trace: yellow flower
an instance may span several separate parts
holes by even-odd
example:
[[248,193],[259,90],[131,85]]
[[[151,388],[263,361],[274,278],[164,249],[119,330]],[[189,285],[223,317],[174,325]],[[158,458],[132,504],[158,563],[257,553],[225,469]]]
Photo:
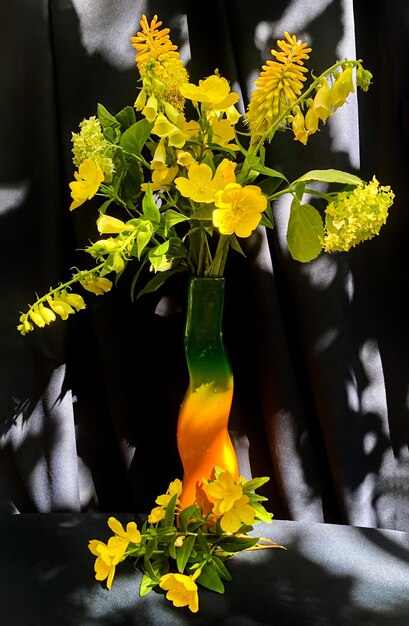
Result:
[[70,183],[69,186],[71,189],[71,194],[73,201],[70,206],[70,210],[72,210],[84,203],[87,199],[91,199],[97,192],[101,183],[104,181],[104,175],[99,164],[95,161],[90,159],[85,159],[79,167],[79,171],[74,173],[76,181]]
[[183,574],[166,574],[160,578],[159,586],[167,592],[166,597],[176,607],[181,607],[188,606],[191,611],[195,613],[197,612],[199,607],[198,590],[195,580],[200,574],[200,569],[198,569],[192,577],[192,575],[188,576]]
[[126,542],[126,548],[128,543],[132,543],[139,544],[141,541],[141,534],[137,527],[136,523],[132,521],[128,523],[125,530],[123,526],[115,517],[110,517],[108,520],[108,525],[110,529],[114,532],[116,536],[123,540],[123,542]]
[[294,139],[299,141],[305,145],[306,145],[308,138],[308,133],[305,127],[305,122],[304,117],[301,111],[300,107],[296,106],[294,110],[294,114],[292,118],[292,126],[294,134]]
[[176,166],[169,167],[165,166],[165,167],[158,169],[154,169],[152,172],[152,183],[144,183],[140,186],[143,191],[147,191],[148,186],[149,184],[152,191],[166,190],[170,189],[171,184],[173,181],[178,171],[178,167]]
[[199,80],[199,86],[190,83],[182,85],[180,90],[183,96],[195,102],[201,102],[208,111],[220,111],[230,109],[239,99],[238,93],[230,92],[230,87],[228,81],[223,77],[213,75],[203,80]]
[[211,125],[213,133],[212,142],[221,146],[229,148],[236,151],[240,149],[238,145],[229,143],[235,139],[235,133],[234,128],[230,122],[226,119],[215,119],[211,121]]
[[223,515],[220,520],[220,525],[223,531],[233,533],[238,531],[242,524],[251,525],[254,523],[255,517],[255,511],[249,503],[249,499],[246,495],[242,495],[239,499],[234,501],[232,505]]
[[347,67],[336,79],[333,84],[330,93],[330,101],[333,108],[335,110],[344,104],[349,94],[355,92],[352,76],[352,67]]
[[213,503],[213,512],[217,515],[222,515],[232,507],[235,501],[239,500],[243,495],[243,491],[242,486],[236,483],[230,473],[226,471],[220,473],[216,480],[204,483],[204,488],[209,501]]
[[161,29],[162,22],[155,15],[150,24],[144,14],[140,22],[141,30],[136,36],[131,38],[132,45],[138,52],[135,58],[139,72],[142,78],[146,78],[146,87],[152,89],[166,102],[170,103],[179,111],[183,111],[184,99],[180,92],[180,86],[188,81],[188,75],[179,56],[176,45],[172,44],[169,35],[170,30],[166,28]]
[[332,115],[330,97],[330,92],[329,87],[327,82],[324,78],[323,81],[314,98],[312,106],[315,116],[324,122],[326,122],[327,118]]
[[[176,479],[170,483],[166,494],[161,495],[156,498],[155,503],[165,508],[168,504],[171,499],[174,495],[180,496],[182,492],[182,482],[178,479]],[[178,503],[178,498],[176,502]]]
[[68,293],[64,291],[60,293],[60,300],[67,303],[77,311],[85,308],[85,303],[83,297],[78,294],[72,293]]
[[306,79],[302,74],[308,71],[303,65],[303,61],[309,58],[308,54],[312,49],[286,32],[284,34],[286,40],[278,40],[277,44],[281,51],[271,50],[271,53],[277,60],[267,60],[255,84],[256,89],[253,93],[248,107],[246,119],[252,133],[262,133],[268,130],[279,117],[283,114],[287,107],[294,103],[302,91],[303,83]]
[[157,98],[152,94],[148,99],[145,105],[142,110],[142,114],[146,117],[147,121],[150,123],[154,122],[158,114],[158,103]]
[[95,576],[96,580],[100,581],[107,580],[106,584],[108,589],[111,589],[112,584],[117,564],[124,559],[125,548],[123,542],[118,542],[116,537],[111,537],[106,544],[97,540],[91,540],[88,545],[90,552],[95,556],[97,556],[94,566]]
[[78,168],[84,160],[90,159],[98,163],[106,179],[109,183],[112,179],[114,170],[114,166],[112,158],[114,148],[110,142],[105,139],[100,122],[95,116],[83,120],[80,124],[80,133],[72,133],[73,155],[73,162]]
[[17,329],[23,336],[30,332],[34,330],[34,326],[31,323],[28,318],[28,314],[22,314],[19,319],[20,323],[17,327]]
[[389,186],[379,186],[379,183],[374,176],[370,183],[358,185],[354,190],[339,193],[325,210],[326,216],[325,228],[326,228],[323,244],[325,251],[329,252],[340,251],[347,251],[352,247],[379,234],[380,229],[386,221],[388,214],[388,209],[393,203],[394,195]]
[[108,215],[102,214],[97,221],[97,227],[100,234],[115,234],[120,233],[126,230],[131,230],[135,228],[134,226],[131,226],[118,219]]
[[319,120],[319,119],[313,107],[311,106],[310,106],[307,111],[305,117],[305,127],[308,132],[308,134],[313,134],[318,130]]
[[55,295],[54,297],[48,296],[46,298],[48,304],[53,311],[57,314],[64,320],[68,319],[68,315],[72,314],[75,312],[71,305],[67,302]]
[[112,286],[112,282],[108,279],[104,277],[98,277],[91,274],[81,279],[80,283],[84,289],[93,293],[96,295],[101,295],[109,291]]
[[165,510],[162,506],[158,506],[153,508],[148,516],[148,522],[152,524],[160,521],[164,519],[165,515]]
[[188,168],[193,164],[197,163],[196,162],[194,158],[189,152],[181,150],[177,150],[176,153],[177,159],[177,163],[182,166]]
[[176,187],[182,196],[189,198],[195,202],[211,203],[214,199],[216,192],[225,185],[220,185],[220,177],[213,178],[213,173],[211,167],[204,163],[199,164],[193,164],[189,167],[188,174],[188,178],[178,176],[175,180]]
[[255,230],[259,223],[261,218],[261,213],[267,208],[267,199],[261,192],[260,187],[249,185],[243,187],[237,183],[230,183],[222,190],[217,192],[215,198],[215,204],[217,208],[213,211],[213,224],[218,227],[221,234],[226,235],[230,235],[234,233],[240,237],[248,237]]

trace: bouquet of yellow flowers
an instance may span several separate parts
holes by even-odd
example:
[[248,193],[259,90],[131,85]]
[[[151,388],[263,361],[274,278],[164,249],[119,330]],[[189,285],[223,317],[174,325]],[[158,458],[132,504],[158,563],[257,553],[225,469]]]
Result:
[[[309,171],[293,181],[265,164],[265,145],[281,131],[305,145],[358,87],[366,92],[373,77],[360,60],[341,60],[307,82],[308,69],[304,66],[312,49],[287,32],[261,70],[244,117],[236,108],[239,98],[219,71],[193,85],[168,32],[156,16],[149,22],[143,15],[140,32],[132,38],[141,85],[135,103],[114,114],[98,103],[96,115],[82,121],[78,132],[72,134],[75,180],[70,185],[73,211],[95,196],[102,199],[96,222],[100,238],[84,250],[93,259],[88,269],[75,270],[70,280],[51,289],[21,314],[18,329],[23,335],[86,307],[78,288],[100,295],[107,293],[124,272],[133,268],[131,298],[156,290],[173,274],[183,271],[199,277],[222,277],[230,249],[243,255],[240,239],[249,237],[259,225],[271,229],[274,225],[272,203],[285,194],[292,198],[287,233],[289,254],[297,261],[309,262],[323,252],[345,251],[379,233],[395,196],[389,186],[381,186],[375,177],[368,183],[347,172],[331,169]],[[125,529],[113,516],[107,522],[114,535],[106,542],[91,540],[89,547],[95,557],[96,580],[106,580],[110,589],[117,565],[127,557],[134,558],[144,571],[140,591],[142,596],[159,584],[175,606],[187,606],[195,613],[198,609],[197,583],[221,593],[230,577],[224,561],[240,551],[281,546],[249,535],[255,522],[270,522],[272,517],[261,504],[265,498],[254,493],[268,478],[237,479],[218,466],[198,485],[195,503],[181,506],[182,482],[176,479],[160,497],[140,530],[130,521]],[[310,202],[313,197],[321,204],[320,210]]]
[[[136,265],[131,292],[134,299],[136,286],[146,268],[153,275],[138,292],[138,296],[158,289],[168,277],[178,272],[188,272],[197,276],[222,276],[229,249],[243,254],[239,239],[248,237],[259,225],[273,229],[272,202],[288,193],[292,198],[287,234],[288,249],[294,259],[307,263],[322,252],[347,251],[353,246],[376,235],[386,220],[394,195],[388,186],[381,186],[375,177],[367,184],[354,174],[331,169],[310,171],[290,183],[286,175],[265,165],[265,142],[271,142],[277,132],[288,131],[303,144],[346,102],[356,85],[366,92],[373,77],[360,60],[339,60],[305,86],[307,69],[304,65],[312,49],[286,32],[262,69],[244,117],[245,127],[239,132],[238,126],[243,117],[235,107],[240,97],[230,89],[229,81],[216,71],[197,85],[190,83],[188,74],[169,35],[156,16],[149,22],[143,15],[139,34],[130,40],[137,51],[136,62],[142,85],[133,107],[127,106],[115,115],[98,103],[97,115],[81,121],[79,132],[72,135],[75,182],[70,183],[73,210],[95,196],[103,198],[96,226],[102,238],[87,246],[86,251],[96,262],[91,268],[76,271],[70,280],[54,288],[39,298],[21,315],[18,330],[24,335],[37,327],[44,327],[59,317],[63,319],[86,306],[83,297],[73,290],[78,286],[99,296],[112,288],[111,275],[117,281],[128,265]],[[313,182],[343,185],[342,191],[318,191]],[[325,201],[324,220],[317,208],[304,199],[314,197]]]

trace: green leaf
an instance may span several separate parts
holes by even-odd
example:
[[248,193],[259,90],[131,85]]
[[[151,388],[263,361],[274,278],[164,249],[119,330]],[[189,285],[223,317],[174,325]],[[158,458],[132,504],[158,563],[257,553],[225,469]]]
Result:
[[262,213],[259,225],[264,227],[273,229],[274,227],[273,223],[265,213]]
[[220,578],[218,570],[215,564],[212,561],[203,565],[201,573],[197,579],[197,582],[201,584],[202,586],[218,593],[224,593],[224,587],[223,583]]
[[183,532],[187,532],[188,524],[190,520],[194,513],[197,513],[198,511],[196,504],[193,504],[183,509],[179,515],[179,525],[181,529]]
[[156,537],[147,542],[146,544],[145,551],[145,556],[148,560],[150,558],[157,548],[157,541]]
[[120,145],[128,152],[136,155],[140,155],[143,147],[147,140],[153,127],[153,123],[149,123],[146,119],[142,119],[128,128],[123,134],[120,141]]
[[101,104],[99,102],[97,105],[97,113],[98,119],[104,131],[109,128],[120,130],[120,125],[116,118]]
[[219,545],[225,552],[229,552],[233,553],[238,552],[250,547],[254,546],[258,541],[258,537],[244,537],[231,536],[223,538],[219,541]]
[[176,548],[175,544],[176,536],[176,532],[175,535],[172,536],[167,538],[168,540],[168,547],[169,555],[172,559],[176,560]]
[[269,477],[259,477],[250,480],[246,482],[243,486],[243,492],[245,493],[257,490],[259,488],[263,485],[267,483],[270,479]]
[[152,234],[153,233],[148,230],[140,230],[137,234],[136,238],[137,248],[137,258],[140,259],[142,252],[149,242],[151,240]]
[[100,214],[105,214],[105,213],[109,206],[113,201],[112,199],[108,199],[110,200],[106,200],[100,207],[99,210]]
[[189,221],[188,217],[172,209],[170,209],[165,212],[165,217],[167,228],[170,228],[181,222],[185,221]]
[[337,183],[349,185],[357,185],[363,182],[359,177],[354,175],[347,172],[342,171],[333,169],[328,169],[326,170],[313,170],[308,172],[296,180],[293,184],[297,182],[305,181],[306,182],[316,181],[330,183]]
[[262,505],[257,502],[250,502],[251,505],[256,512],[258,520],[264,522],[268,523],[272,522],[273,514],[268,512]]
[[230,573],[224,564],[222,560],[218,557],[213,555],[212,557],[212,561],[216,568],[221,579],[228,581],[232,581],[232,577]]
[[136,117],[134,108],[130,106],[127,106],[119,112],[115,117],[118,122],[120,123],[122,131],[126,130],[136,122]]
[[259,184],[258,185],[262,191],[267,197],[271,196],[282,183],[281,179],[275,178],[267,178],[257,183]]
[[144,573],[141,583],[139,591],[139,595],[142,597],[148,594],[152,589],[156,587],[158,583],[158,579],[153,579],[146,573]]
[[163,272],[157,273],[145,286],[138,294],[137,297],[138,298],[147,293],[151,293],[155,291],[164,284],[165,281],[172,275],[181,272],[187,271],[187,267],[179,265]]
[[[145,256],[143,260],[140,264],[138,268],[133,277],[131,285],[131,301],[133,302],[135,298],[135,295],[134,295],[136,284],[139,278],[141,273],[144,266],[147,262],[149,257]],[[139,298],[139,293],[138,296]]]
[[160,213],[158,208],[155,202],[153,194],[150,185],[148,185],[147,189],[144,195],[142,203],[143,215],[146,219],[152,222],[159,223],[160,221]]
[[212,218],[214,207],[212,204],[208,204],[196,210],[192,215],[192,219],[201,220],[212,220]]
[[210,550],[209,545],[203,535],[202,531],[199,528],[197,534],[198,546],[204,555],[210,555]]
[[142,169],[139,163],[134,159],[129,159],[121,182],[119,193],[120,196],[125,202],[134,200],[141,194],[140,188],[143,178]]
[[184,570],[189,558],[195,543],[196,537],[193,535],[186,536],[181,547],[176,549],[176,560],[177,566],[179,573],[183,573]]
[[236,236],[237,235],[231,235],[229,239],[229,246],[234,250],[242,255],[242,256],[246,257],[246,256],[242,249]]
[[148,255],[153,268],[155,272],[158,270],[164,260],[165,260],[166,254],[168,252],[170,243],[168,239],[166,241],[159,245],[151,249]]
[[301,205],[297,201],[292,204],[287,233],[287,244],[292,257],[296,260],[302,262],[308,262],[320,255],[322,249],[322,242],[324,235],[324,226],[319,212],[311,205],[307,204]]
[[278,171],[261,164],[262,163],[258,163],[251,166],[251,169],[254,170],[271,178],[277,179],[287,180],[285,176],[285,175]]
[[178,494],[174,494],[176,495],[173,495],[168,504],[166,508],[165,519],[164,517],[163,525],[166,526],[173,526],[174,522],[175,512],[176,502],[178,498]]

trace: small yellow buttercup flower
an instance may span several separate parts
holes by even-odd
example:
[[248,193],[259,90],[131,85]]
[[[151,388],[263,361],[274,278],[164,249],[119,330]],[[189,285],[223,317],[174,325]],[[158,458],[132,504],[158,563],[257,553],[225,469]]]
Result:
[[166,598],[172,602],[175,607],[182,607],[187,606],[192,612],[196,613],[199,608],[198,589],[195,580],[200,574],[200,569],[198,569],[192,577],[192,575],[188,576],[183,574],[166,574],[160,578],[159,586],[166,591]]
[[165,517],[165,510],[162,506],[158,506],[153,508],[148,516],[148,522],[151,523],[156,523],[164,519]]
[[[168,504],[171,499],[174,495],[180,496],[182,492],[182,483],[180,479],[176,479],[170,483],[166,493],[157,497],[155,503],[165,508]],[[177,501],[178,504],[178,498]]]
[[159,169],[154,169],[152,172],[152,181],[149,183],[145,183],[141,184],[141,189],[146,192],[149,184],[151,191],[165,191],[170,189],[172,183],[175,177],[178,172],[178,167],[176,166],[168,167],[166,166]]
[[101,184],[104,180],[104,175],[99,164],[95,160],[87,159],[80,164],[78,172],[73,173],[76,181],[69,183],[73,200],[70,206],[70,210],[72,210],[83,204],[87,200],[91,199],[97,192]]
[[[223,531],[233,533],[238,531],[243,524],[252,525],[255,520],[255,510],[249,503],[249,497],[243,494],[239,499],[235,500],[232,505],[222,516],[220,520],[220,525]],[[214,510],[216,514],[218,513]]]
[[229,472],[225,471],[220,473],[217,479],[212,481],[208,481],[204,483],[204,489],[208,499],[213,505],[213,510],[216,515],[222,515],[232,507],[235,501],[239,500],[243,495],[243,490],[241,485],[237,483]]
[[224,189],[216,193],[214,203],[217,208],[213,212],[213,223],[223,235],[230,235],[235,234],[239,237],[248,237],[257,227],[261,219],[261,213],[267,208],[267,200],[258,186],[248,185],[243,187],[237,183],[228,183]]
[[189,168],[188,173],[188,177],[177,177],[174,184],[182,196],[189,198],[195,202],[210,203],[214,200],[216,192],[225,185],[220,185],[220,177],[213,177],[213,172],[209,165],[203,163],[198,164],[192,164]]
[[125,551],[122,544],[118,545],[115,537],[111,537],[106,544],[98,540],[91,540],[88,545],[90,552],[97,557],[94,566],[95,576],[96,580],[101,581],[107,580],[106,585],[108,589],[111,589],[116,569],[119,562],[123,560]]

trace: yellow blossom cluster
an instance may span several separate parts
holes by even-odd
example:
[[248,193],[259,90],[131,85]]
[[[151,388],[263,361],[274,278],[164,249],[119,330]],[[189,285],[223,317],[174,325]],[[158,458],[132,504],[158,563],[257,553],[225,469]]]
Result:
[[285,40],[276,41],[280,51],[270,50],[276,60],[267,60],[255,84],[256,89],[253,93],[247,111],[246,120],[252,133],[263,133],[270,129],[273,124],[284,112],[288,107],[296,101],[302,90],[307,70],[303,65],[304,61],[309,58],[310,48],[295,37],[284,32]]
[[136,36],[131,38],[132,45],[138,51],[135,60],[141,77],[143,81],[143,88],[138,105],[142,104],[144,98],[148,97],[152,98],[152,103],[162,101],[170,104],[178,111],[182,111],[184,106],[184,98],[180,90],[180,86],[188,82],[188,74],[179,57],[176,45],[172,44],[169,35],[169,28],[161,29],[162,23],[155,14],[150,24],[144,14],[140,22],[141,30]]
[[335,79],[330,87],[326,78],[323,78],[319,84],[314,98],[307,101],[307,110],[304,116],[300,106],[295,106],[289,119],[292,123],[292,127],[295,139],[306,145],[309,136],[317,131],[319,127],[319,122],[325,123],[329,117],[333,115],[335,111],[345,103],[349,94],[355,92],[353,80],[353,70],[352,66],[347,66],[341,73],[332,75]]
[[367,184],[358,185],[354,190],[338,193],[335,198],[326,208],[325,234],[323,244],[324,250],[328,252],[347,251],[354,246],[377,235],[388,217],[388,208],[393,204],[394,194],[389,186],[381,186],[374,176],[372,181]]
[[38,302],[25,313],[20,316],[20,323],[17,327],[21,334],[24,335],[35,329],[33,324],[41,328],[56,320],[58,314],[61,319],[66,320],[70,314],[85,308],[85,303],[83,299],[80,295],[62,290],[52,295],[48,294],[43,301]]
[[72,148],[74,165],[78,167],[86,160],[90,159],[98,164],[107,182],[111,182],[114,171],[114,166],[112,158],[113,150],[113,144],[104,138],[101,125],[98,119],[94,116],[83,120],[80,124],[80,133],[72,133]]

